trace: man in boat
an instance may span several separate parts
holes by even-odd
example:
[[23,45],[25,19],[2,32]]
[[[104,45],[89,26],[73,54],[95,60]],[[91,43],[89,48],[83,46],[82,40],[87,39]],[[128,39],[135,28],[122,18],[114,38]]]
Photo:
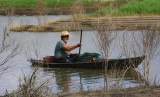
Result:
[[77,54],[73,54],[75,55],[71,54],[70,50],[71,51],[75,49],[82,46],[82,45],[83,44],[79,43],[73,46],[67,46],[67,43],[69,39],[69,37],[71,37],[68,32],[69,31],[62,31],[61,34],[61,40],[57,42],[55,49],[55,62],[58,63],[64,63],[73,62],[80,56]]

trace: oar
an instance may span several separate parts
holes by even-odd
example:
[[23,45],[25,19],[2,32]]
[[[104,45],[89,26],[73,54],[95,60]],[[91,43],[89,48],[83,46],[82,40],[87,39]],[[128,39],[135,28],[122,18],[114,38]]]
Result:
[[[80,44],[82,41],[82,28],[81,31],[80,40]],[[81,52],[81,47],[79,47],[79,55]]]

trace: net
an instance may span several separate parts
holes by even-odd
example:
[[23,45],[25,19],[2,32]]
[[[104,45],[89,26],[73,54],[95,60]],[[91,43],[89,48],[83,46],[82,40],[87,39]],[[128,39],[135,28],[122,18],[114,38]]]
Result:
[[97,53],[90,53],[86,52],[80,56],[77,60],[77,62],[92,62],[97,61],[103,59],[99,56],[101,55]]

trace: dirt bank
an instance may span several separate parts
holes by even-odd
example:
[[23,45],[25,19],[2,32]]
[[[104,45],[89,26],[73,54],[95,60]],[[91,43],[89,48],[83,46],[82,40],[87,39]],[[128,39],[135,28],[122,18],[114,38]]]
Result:
[[64,30],[72,31],[76,31],[81,29],[85,31],[92,30],[96,30],[98,26],[112,26],[112,30],[143,30],[148,29],[149,26],[152,26],[155,27],[151,29],[156,30],[160,30],[160,16],[126,16],[124,17],[110,17],[92,18],[86,18],[76,19],[61,20],[54,22],[52,22],[46,25],[41,26],[25,25],[17,27],[15,27],[11,30],[16,31],[23,31],[40,32],[60,32]]
[[[73,8],[71,7],[63,7],[59,8],[1,8],[0,11],[0,15],[5,15],[3,16],[8,15],[25,15],[29,16],[36,15],[44,15],[42,14],[49,15],[68,15],[72,14],[73,10]],[[98,10],[98,8],[94,7],[84,7],[84,12],[86,13],[90,13],[94,12]]]
[[99,91],[89,91],[85,92],[69,93],[64,94],[57,96],[60,97],[160,97],[160,86],[151,86],[149,87],[137,87],[133,88],[121,89],[113,90],[109,90],[103,91],[105,90]]

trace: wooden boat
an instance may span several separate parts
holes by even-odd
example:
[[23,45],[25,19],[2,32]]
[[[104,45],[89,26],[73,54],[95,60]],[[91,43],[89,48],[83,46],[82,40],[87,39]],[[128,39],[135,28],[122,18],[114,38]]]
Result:
[[120,69],[133,68],[137,68],[142,61],[144,60],[145,56],[136,57],[132,58],[116,59],[109,59],[108,62],[108,67],[106,64],[105,66],[106,62],[104,60],[102,61],[86,62],[82,62],[66,63],[56,63],[52,60],[55,60],[53,59],[54,57],[52,56],[47,57],[43,58],[43,60],[35,60],[31,59],[30,62],[31,62],[33,66],[41,66],[45,67],[58,68],[91,68],[102,69],[106,68],[104,67],[107,66],[108,69]]

